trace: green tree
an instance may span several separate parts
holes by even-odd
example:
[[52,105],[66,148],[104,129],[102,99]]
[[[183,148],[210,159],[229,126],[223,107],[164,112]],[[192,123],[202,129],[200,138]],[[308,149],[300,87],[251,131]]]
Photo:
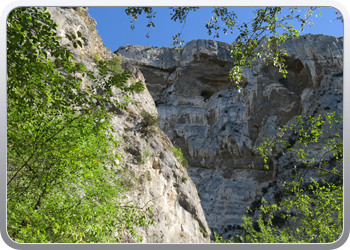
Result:
[[[295,160],[293,169],[294,175],[292,181],[281,183],[284,190],[283,200],[276,204],[268,204],[266,200],[262,197],[261,213],[257,221],[253,221],[251,217],[245,216],[243,225],[245,236],[237,236],[230,241],[223,241],[222,236],[216,235],[216,242],[288,243],[305,243],[314,242],[323,243],[336,241],[341,236],[343,229],[343,188],[342,184],[343,174],[343,167],[342,116],[336,117],[335,112],[306,119],[300,116],[295,123],[282,128],[277,138],[271,139],[267,137],[263,143],[256,149],[263,158],[265,163],[265,167],[269,168],[268,161],[270,157],[279,154],[295,154]],[[309,151],[310,146],[321,145],[322,149],[315,156]],[[285,224],[281,229],[276,224],[276,219],[283,220]],[[310,170],[314,170],[310,177],[306,179],[306,175]]]
[[[21,8],[14,9],[9,15],[7,23],[7,168],[7,216],[8,234],[14,241],[30,243],[49,242],[122,242],[132,238],[143,240],[136,233],[136,226],[145,227],[153,223],[150,219],[152,208],[141,208],[126,202],[127,189],[121,185],[122,179],[111,170],[116,158],[121,160],[116,151],[118,143],[110,132],[114,132],[106,104],[111,104],[123,110],[130,99],[127,94],[132,91],[141,92],[144,87],[140,81],[133,85],[128,84],[130,72],[120,71],[116,74],[108,75],[109,65],[105,62],[99,62],[99,76],[95,75],[73,59],[73,55],[67,48],[60,46],[56,30],[58,25],[53,22],[45,8]],[[85,38],[79,33],[66,35],[76,49]],[[112,99],[114,87],[122,91],[124,101],[118,102]],[[83,89],[82,78],[77,76],[76,71],[80,71],[83,76],[94,82]]]
[[[279,68],[282,77],[286,77],[287,72],[284,58],[287,54],[286,51],[280,49],[280,45],[284,43],[287,39],[298,37],[300,32],[304,30],[305,25],[313,26],[313,22],[308,20],[319,7],[311,7],[306,9],[300,13],[300,7],[283,8],[279,7],[263,7],[257,8],[254,12],[254,16],[250,22],[238,23],[235,11],[229,11],[227,7],[214,7],[212,11],[213,15],[205,25],[208,35],[213,35],[214,38],[219,38],[221,34],[233,33],[237,29],[239,36],[231,43],[231,55],[233,59],[233,65],[229,75],[230,79],[236,83],[237,90],[240,88],[239,84],[242,79],[243,68],[251,67],[254,60],[261,57],[266,59],[266,64],[270,63]],[[182,37],[182,31],[186,22],[187,16],[192,12],[196,12],[200,7],[170,7],[172,13],[170,14],[173,21],[183,23],[182,30],[174,36],[172,45],[177,46],[181,46],[185,42]],[[127,15],[132,17],[130,28],[135,29],[135,22],[139,16],[145,13],[148,20],[147,28],[154,28],[155,24],[153,20],[157,14],[152,7],[128,7],[125,11]],[[294,19],[300,23],[300,28],[294,27],[291,23]],[[338,20],[342,20],[341,14],[337,10]],[[320,11],[317,15],[321,16]],[[149,31],[146,36],[149,37]]]

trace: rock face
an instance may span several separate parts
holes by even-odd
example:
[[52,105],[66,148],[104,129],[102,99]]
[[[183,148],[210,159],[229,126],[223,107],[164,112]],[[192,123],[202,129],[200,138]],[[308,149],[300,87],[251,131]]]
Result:
[[[117,115],[111,113],[116,138],[121,142],[116,150],[121,156],[122,160],[116,170],[116,175],[123,175],[126,179],[124,185],[131,186],[132,195],[128,199],[141,207],[154,204],[154,218],[155,226],[137,229],[139,235],[143,237],[143,243],[209,243],[211,233],[206,221],[205,217],[195,185],[188,175],[186,170],[175,156],[171,148],[172,144],[166,135],[157,127],[147,127],[145,114],[157,115],[157,110],[152,98],[147,89],[141,93],[134,93],[129,96],[137,105],[129,105],[126,111],[121,111],[112,106],[110,111],[117,111]],[[97,22],[88,15],[85,8],[80,9],[51,7],[47,9],[51,14],[51,18],[60,25],[58,35],[65,37],[65,34],[80,32],[87,40],[82,48],[71,49],[77,60],[85,64],[88,69],[98,74],[97,61],[111,59],[115,56],[103,43],[95,28]],[[145,81],[142,73],[130,63],[123,63],[123,67],[132,73],[132,81]],[[87,79],[83,79],[83,87],[91,83]],[[61,41],[63,45],[69,43],[69,39],[65,38]],[[120,98],[120,93],[115,89],[115,98]],[[125,242],[133,242],[135,241],[125,238]]]
[[188,43],[178,53],[175,49],[134,46],[123,46],[115,53],[123,56],[124,60],[131,63],[140,69],[145,78],[147,86],[156,104],[161,121],[160,127],[175,145],[180,146],[189,164],[188,173],[197,187],[207,221],[211,229],[227,238],[240,232],[240,225],[247,206],[254,206],[264,193],[264,198],[277,201],[279,192],[277,183],[289,178],[290,172],[286,167],[293,161],[292,156],[274,159],[269,170],[264,169],[262,160],[253,150],[253,146],[258,146],[267,135],[274,136],[278,128],[294,121],[298,115],[311,116],[335,111],[338,115],[342,115],[343,103],[343,39],[322,35],[304,35],[297,39],[289,40],[283,45],[289,55],[286,59],[288,74],[285,79],[271,63],[267,67],[264,60],[257,60],[251,69],[244,69],[243,92],[238,92],[230,81],[228,75],[232,62],[228,44],[211,40],[194,40]]
[[[133,46],[121,47],[116,54],[125,61],[121,65],[132,73],[133,81],[141,80],[148,88],[142,93],[130,95],[131,99],[139,105],[129,105],[125,112],[112,107],[110,111],[118,111],[112,118],[116,136],[121,143],[115,150],[121,154],[122,161],[116,170],[116,175],[123,175],[126,179],[124,184],[132,186],[132,195],[129,199],[142,207],[146,204],[154,204],[154,216],[155,226],[137,230],[146,243],[209,243],[212,230],[227,238],[240,232],[240,226],[246,207],[255,207],[263,194],[265,199],[272,202],[279,199],[279,183],[289,178],[291,170],[289,166],[293,160],[293,155],[286,155],[270,162],[270,170],[264,169],[262,160],[253,150],[267,135],[274,136],[278,127],[294,122],[298,115],[311,116],[335,111],[338,115],[342,114],[343,64],[343,39],[320,35],[306,35],[297,39],[289,40],[283,45],[289,55],[286,59],[289,73],[286,79],[281,76],[276,68],[270,65],[266,66],[264,60],[256,61],[252,69],[245,69],[242,92],[238,92],[227,76],[232,64],[228,44],[209,40],[193,40],[178,52],[174,49]],[[115,56],[103,43],[95,28],[96,22],[87,14],[86,9],[61,8],[49,7],[54,21],[59,24],[59,35],[64,37],[68,33],[80,31],[87,40],[82,48],[72,49],[77,60],[85,64],[88,69],[98,74],[97,61],[111,59]],[[188,171],[183,167],[172,151],[172,144],[180,146],[189,164]],[[160,127],[147,127],[145,112],[161,116]],[[120,98],[120,93],[115,89],[115,98]],[[63,38],[62,45],[67,44],[70,40]],[[84,79],[84,86],[92,83]],[[124,242],[134,242],[126,238]]]

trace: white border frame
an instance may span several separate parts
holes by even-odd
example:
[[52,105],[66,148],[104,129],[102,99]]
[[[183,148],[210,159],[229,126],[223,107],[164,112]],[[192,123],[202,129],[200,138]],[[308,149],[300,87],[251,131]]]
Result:
[[[296,244],[270,244],[272,243],[258,244],[247,243],[239,244],[182,244],[184,243],[170,244],[161,243],[155,244],[110,244],[106,243],[88,244],[65,244],[61,243],[49,244],[33,244],[26,243],[20,244],[13,241],[8,237],[6,229],[6,161],[7,154],[6,145],[7,132],[6,113],[6,37],[6,24],[7,16],[13,8],[24,6],[86,6],[93,7],[104,6],[175,6],[201,6],[213,6],[211,1],[206,0],[205,2],[198,0],[178,0],[172,4],[168,4],[164,1],[154,0],[134,0],[128,1],[128,5],[124,2],[108,0],[93,1],[91,0],[53,0],[49,1],[39,0],[23,0],[12,2],[1,0],[1,7],[4,7],[1,14],[0,30],[1,64],[0,70],[1,74],[0,93],[0,152],[1,166],[0,183],[1,187],[0,192],[0,226],[2,238],[6,244],[0,245],[2,249],[31,249],[35,250],[46,249],[61,249],[66,247],[69,249],[96,249],[96,247],[106,249],[132,249],[136,248],[141,249],[163,249],[164,247],[174,249],[181,247],[189,247],[193,249],[210,249],[214,248],[227,249],[254,249],[261,248],[270,250],[283,248],[290,249],[295,249]],[[307,7],[311,6],[326,7],[332,7],[337,9],[342,13],[344,22],[344,53],[343,62],[344,67],[343,82],[343,106],[344,122],[343,127],[347,128],[350,123],[350,117],[349,113],[350,105],[350,99],[344,98],[344,96],[350,96],[350,87],[346,83],[349,81],[350,75],[346,70],[350,70],[349,40],[350,42],[349,14],[343,5],[338,2],[326,0],[294,0],[291,5],[279,0],[267,0],[263,1],[253,0],[249,0],[242,2],[223,0],[215,1],[216,6],[257,6],[276,6],[287,7],[294,6]],[[316,243],[298,244],[298,247],[317,250],[328,249],[335,249],[341,246],[344,250],[349,244],[342,246],[348,238],[350,226],[349,223],[349,212],[345,209],[350,207],[347,197],[350,191],[350,181],[344,181],[344,229],[343,234],[339,240],[333,243],[324,244]],[[348,152],[349,148],[350,130],[343,130],[344,147],[344,151]],[[350,155],[344,153],[344,177],[350,178],[346,166],[350,159]],[[339,0],[344,4],[348,4],[348,0]]]

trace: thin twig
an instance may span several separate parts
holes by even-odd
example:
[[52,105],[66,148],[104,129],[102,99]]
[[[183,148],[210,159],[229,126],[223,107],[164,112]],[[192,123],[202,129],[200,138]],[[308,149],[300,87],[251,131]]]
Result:
[[[35,150],[32,154],[28,159],[14,175],[11,179],[7,184],[7,187],[10,184],[17,175],[27,164],[32,158],[39,149],[43,147],[43,145],[44,145],[51,140],[60,133],[71,123],[79,118],[83,115],[83,113],[79,115],[79,116],[75,118],[70,121],[53,135],[44,142],[37,148]],[[96,107],[96,106],[92,108],[92,109]]]
[[326,172],[326,173],[336,175],[340,177],[344,177],[343,176],[342,174],[335,173],[318,167],[315,167],[305,164],[307,167],[315,169]]

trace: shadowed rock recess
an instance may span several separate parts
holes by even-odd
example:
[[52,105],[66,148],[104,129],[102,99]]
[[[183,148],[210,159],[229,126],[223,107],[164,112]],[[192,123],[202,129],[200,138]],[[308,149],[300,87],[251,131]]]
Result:
[[[89,16],[85,8],[80,11],[69,8],[48,8],[55,22],[59,24],[59,35],[63,36],[67,33],[80,31],[87,40],[83,48],[72,49],[77,59],[87,65],[87,69],[97,72],[96,58],[107,60],[117,56],[123,60],[122,66],[133,73],[132,81],[140,80],[148,87],[143,93],[130,95],[138,105],[129,105],[127,111],[120,111],[112,118],[116,131],[115,135],[121,142],[117,151],[122,154],[122,161],[115,173],[126,175],[132,187],[133,197],[129,198],[141,206],[148,202],[155,205],[154,214],[155,226],[137,230],[147,243],[209,243],[213,230],[227,238],[241,232],[240,227],[246,207],[255,207],[263,194],[267,201],[273,202],[279,199],[279,183],[290,178],[292,156],[275,158],[271,161],[269,170],[264,169],[262,159],[251,149],[259,144],[267,135],[274,136],[277,128],[294,121],[298,115],[316,115],[335,111],[339,116],[343,113],[343,39],[322,35],[305,35],[297,39],[289,40],[283,45],[289,55],[286,59],[289,73],[285,80],[274,66],[266,66],[263,60],[255,62],[253,68],[244,70],[243,91],[238,92],[227,76],[233,63],[229,51],[229,44],[210,40],[194,40],[186,44],[179,52],[172,48],[166,47],[160,48],[133,45],[120,47],[118,51],[113,54],[103,43],[95,28],[97,22]],[[160,125],[152,130],[145,130],[145,121],[141,114],[144,111],[161,117]],[[187,171],[177,159],[171,149],[171,145],[179,146],[190,164]],[[119,98],[119,92],[115,90],[115,98]],[[63,39],[61,43],[69,43],[68,39]],[[82,84],[88,84],[87,80]]]

